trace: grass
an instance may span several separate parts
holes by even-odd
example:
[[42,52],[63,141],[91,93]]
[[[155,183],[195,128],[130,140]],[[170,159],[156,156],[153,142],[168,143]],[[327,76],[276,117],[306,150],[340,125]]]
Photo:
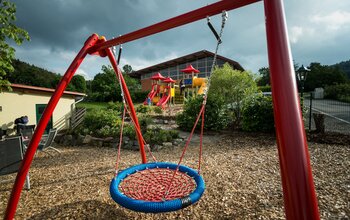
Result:
[[97,110],[106,109],[108,105],[108,103],[106,102],[80,102],[82,103],[78,103],[76,107],[82,108],[86,108],[88,110],[86,111]]

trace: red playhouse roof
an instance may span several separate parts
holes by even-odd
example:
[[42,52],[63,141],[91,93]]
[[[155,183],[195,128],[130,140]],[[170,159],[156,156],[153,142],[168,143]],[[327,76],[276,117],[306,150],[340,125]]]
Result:
[[155,74],[150,78],[153,80],[164,80],[165,78],[166,77],[162,76],[159,72]]
[[163,82],[170,83],[175,83],[176,81],[169,77],[168,77],[164,80],[163,81]]
[[184,69],[181,70],[181,72],[188,73],[193,73],[191,72],[196,73],[200,73],[200,71],[196,69],[190,64],[191,65],[189,65]]

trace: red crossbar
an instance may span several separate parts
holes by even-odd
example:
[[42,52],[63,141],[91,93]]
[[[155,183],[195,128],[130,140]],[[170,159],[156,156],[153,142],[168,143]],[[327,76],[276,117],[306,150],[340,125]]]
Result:
[[155,24],[138,30],[101,43],[97,44],[89,49],[89,53],[93,53],[113,46],[132,41],[174,28],[193,22],[194,22],[207,17],[222,13],[225,9],[227,11],[235,9],[257,2],[262,0],[223,0],[195,10],[189,12],[169,19]]

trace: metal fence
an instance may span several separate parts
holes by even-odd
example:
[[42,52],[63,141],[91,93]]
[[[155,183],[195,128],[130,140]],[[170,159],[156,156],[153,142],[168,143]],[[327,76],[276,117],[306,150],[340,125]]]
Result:
[[350,134],[350,103],[341,102],[336,100],[324,99],[314,99],[312,93],[308,93],[310,94],[305,94],[304,99],[304,107],[307,111],[305,116],[305,125],[310,131],[317,129],[315,128],[314,113],[324,114],[325,131],[336,132]]

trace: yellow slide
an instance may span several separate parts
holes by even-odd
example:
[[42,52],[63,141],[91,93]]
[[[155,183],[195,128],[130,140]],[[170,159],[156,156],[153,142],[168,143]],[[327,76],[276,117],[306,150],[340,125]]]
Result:
[[200,86],[199,90],[198,90],[197,94],[199,94],[199,95],[204,93],[204,91],[207,87],[207,78],[202,78],[194,77],[192,81],[192,86],[195,87]]

